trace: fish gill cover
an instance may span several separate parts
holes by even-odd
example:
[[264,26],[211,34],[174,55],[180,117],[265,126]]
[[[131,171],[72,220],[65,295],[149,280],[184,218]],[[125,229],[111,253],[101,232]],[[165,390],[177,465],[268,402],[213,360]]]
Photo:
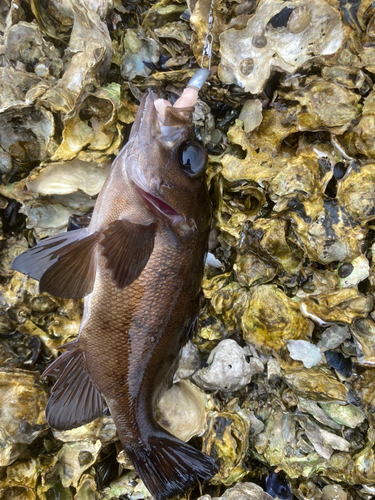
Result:
[[[207,178],[214,214],[210,243],[218,267],[206,266],[198,328],[183,352],[173,388],[165,394],[156,411],[159,423],[174,434],[217,459],[221,469],[211,481],[186,493],[186,498],[268,499],[273,497],[307,499],[371,499],[375,493],[375,316],[374,311],[375,125],[375,6],[371,0],[346,1],[263,0],[214,0],[213,68],[194,111],[195,130],[210,156]],[[179,94],[200,64],[211,0],[112,1],[74,0],[0,0],[0,208],[1,212],[0,285],[0,498],[56,500],[139,499],[151,497],[118,443],[115,426],[108,412],[90,424],[68,431],[49,430],[43,414],[51,386],[39,378],[45,368],[58,354],[58,347],[77,338],[83,303],[38,293],[38,282],[10,269],[13,259],[41,239],[65,230],[72,216],[82,216],[91,210],[116,154],[127,138],[141,98],[149,87],[157,88],[169,99]]]

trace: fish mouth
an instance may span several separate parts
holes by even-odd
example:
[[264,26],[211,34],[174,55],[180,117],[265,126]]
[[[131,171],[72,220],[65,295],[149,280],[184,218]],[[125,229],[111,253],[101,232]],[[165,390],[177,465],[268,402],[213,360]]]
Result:
[[157,215],[161,214],[173,222],[173,224],[177,224],[183,220],[183,217],[168,204],[161,199],[144,190],[134,183],[135,187],[143,199],[148,208]]

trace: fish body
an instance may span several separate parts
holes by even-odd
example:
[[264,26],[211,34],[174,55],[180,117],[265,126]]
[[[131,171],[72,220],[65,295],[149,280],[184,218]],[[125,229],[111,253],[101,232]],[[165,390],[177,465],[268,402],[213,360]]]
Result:
[[102,414],[104,397],[115,423],[121,443],[140,476],[153,496],[161,500],[181,492],[196,482],[197,478],[208,479],[218,471],[213,459],[175,438],[158,425],[154,417],[154,409],[163,392],[171,385],[180,351],[197,319],[199,295],[207,246],[210,220],[210,207],[204,177],[205,153],[195,139],[192,124],[192,108],[166,108],[164,117],[155,110],[156,95],[150,91],[143,99],[128,142],[116,159],[98,198],[89,226],[43,240],[35,247],[15,259],[12,267],[40,280],[40,290],[64,297],[85,297],[83,317],[78,340],[64,346],[65,352],[43,373],[57,378],[46,409],[46,418],[52,428],[69,429],[90,421]]

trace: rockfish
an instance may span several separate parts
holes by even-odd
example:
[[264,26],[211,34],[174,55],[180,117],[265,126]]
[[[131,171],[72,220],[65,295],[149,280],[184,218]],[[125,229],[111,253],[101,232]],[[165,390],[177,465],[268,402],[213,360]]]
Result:
[[46,369],[43,376],[49,375],[57,378],[46,408],[46,418],[51,427],[61,430],[70,429],[89,422],[102,415],[104,398],[115,423],[123,448],[151,494],[159,500],[165,499],[182,492],[199,479],[209,480],[219,469],[213,459],[171,435],[156,423],[154,409],[164,391],[171,385],[181,349],[197,321],[199,295],[210,226],[210,207],[204,175],[207,155],[194,136],[192,114],[198,90],[193,85],[187,88],[173,107],[150,90],[142,100],[128,142],[114,161],[111,171],[99,195],[89,226],[48,238],[15,259],[12,267],[40,281],[40,290],[65,298],[84,298],[84,311],[78,339],[61,347],[66,351]]

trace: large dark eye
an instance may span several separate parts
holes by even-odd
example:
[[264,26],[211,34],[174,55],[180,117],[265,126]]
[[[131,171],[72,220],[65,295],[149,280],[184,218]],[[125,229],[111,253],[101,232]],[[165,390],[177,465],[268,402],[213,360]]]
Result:
[[198,143],[186,142],[180,148],[179,154],[182,167],[187,174],[194,178],[197,177],[203,173],[205,169],[207,160],[207,156],[205,151],[202,146]]

